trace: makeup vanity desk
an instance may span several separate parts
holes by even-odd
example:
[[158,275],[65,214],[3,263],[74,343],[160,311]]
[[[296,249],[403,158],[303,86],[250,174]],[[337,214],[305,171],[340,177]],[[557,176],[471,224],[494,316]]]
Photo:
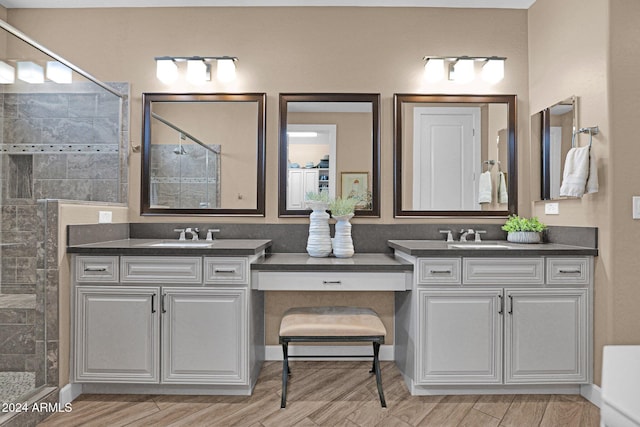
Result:
[[350,258],[338,258],[332,257],[316,258],[300,253],[279,253],[269,255],[251,264],[252,276],[251,285],[253,289],[264,291],[405,291],[411,289],[413,268],[412,263],[399,259],[394,259],[391,255],[375,253],[367,254],[355,254]]

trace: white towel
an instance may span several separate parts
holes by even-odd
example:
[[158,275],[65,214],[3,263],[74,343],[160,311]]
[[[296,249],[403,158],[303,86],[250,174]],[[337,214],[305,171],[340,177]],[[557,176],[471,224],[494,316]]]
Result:
[[503,204],[509,203],[508,202],[508,196],[506,184],[505,174],[501,171],[499,172],[498,191],[498,203]]
[[491,173],[488,171],[481,174],[479,180],[479,184],[478,203],[491,203],[492,199],[492,190]]
[[593,193],[598,191],[597,167],[596,166],[595,157],[591,155],[589,146],[584,147],[574,148],[569,150],[565,163],[563,175],[563,179],[559,194],[560,196],[571,197],[581,197],[586,193]]

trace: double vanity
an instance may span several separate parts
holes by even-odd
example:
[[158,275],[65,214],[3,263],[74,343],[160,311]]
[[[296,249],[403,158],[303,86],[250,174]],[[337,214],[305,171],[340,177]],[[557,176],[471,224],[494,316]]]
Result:
[[544,387],[573,393],[579,385],[591,382],[592,289],[594,248],[554,244],[521,245],[502,242],[455,244],[431,240],[388,240],[388,245],[395,253],[357,253],[352,259],[312,258],[302,253],[269,253],[273,243],[270,239],[221,239],[197,244],[166,239],[159,240],[130,238],[70,245],[67,251],[72,254],[72,328],[71,383],[82,384],[83,392],[198,394],[251,394],[265,357],[264,292],[293,291],[321,292],[326,291],[364,292],[393,291],[395,302],[394,358],[412,394],[448,394],[466,392],[518,392]]

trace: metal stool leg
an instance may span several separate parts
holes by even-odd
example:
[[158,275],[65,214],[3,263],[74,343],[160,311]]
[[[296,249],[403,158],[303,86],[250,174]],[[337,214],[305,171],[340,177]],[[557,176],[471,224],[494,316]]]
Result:
[[379,363],[379,354],[380,342],[373,342],[374,359],[373,363],[376,376],[376,382],[378,390],[380,401],[382,407],[386,407],[386,402],[384,397],[382,385],[381,374]]
[[284,340],[282,341],[283,355],[282,383],[281,407],[282,408],[286,408],[286,403],[287,383],[289,374],[288,353],[288,341]]

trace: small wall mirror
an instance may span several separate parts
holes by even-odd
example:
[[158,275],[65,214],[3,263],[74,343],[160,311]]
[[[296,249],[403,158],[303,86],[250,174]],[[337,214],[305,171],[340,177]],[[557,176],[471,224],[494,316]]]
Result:
[[280,147],[279,170],[279,216],[309,216],[305,203],[305,195],[309,192],[326,192],[331,197],[355,197],[362,199],[355,212],[356,216],[379,216],[379,94],[280,94]]
[[411,216],[504,216],[515,213],[517,208],[516,97],[512,95],[431,95],[395,94],[394,99],[394,162],[394,212],[396,217]]
[[563,174],[564,162],[568,152],[571,148],[573,135],[577,129],[577,96],[572,96],[553,105],[532,116],[532,140],[540,140],[541,152],[541,200],[552,200],[560,198],[559,193]]
[[264,216],[265,210],[265,144],[265,93],[239,94],[172,94],[144,93],[143,98],[144,113],[142,159],[141,209],[142,215],[161,214],[218,215],[253,215]]

